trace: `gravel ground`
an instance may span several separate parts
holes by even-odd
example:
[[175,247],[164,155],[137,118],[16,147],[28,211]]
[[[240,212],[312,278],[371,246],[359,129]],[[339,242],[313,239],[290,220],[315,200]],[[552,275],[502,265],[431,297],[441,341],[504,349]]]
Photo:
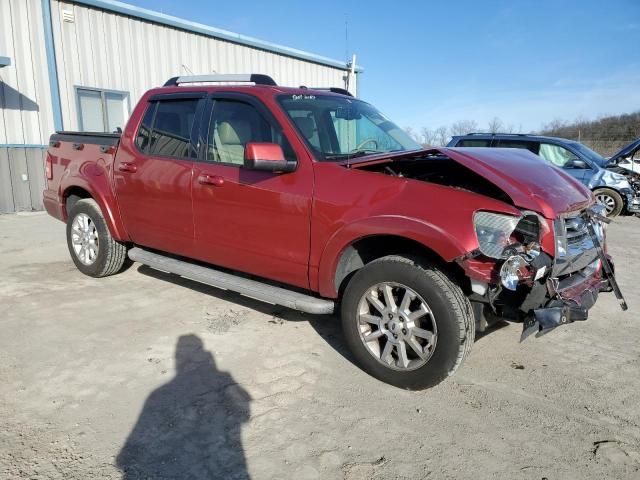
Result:
[[569,325],[541,338],[518,343],[521,325],[504,324],[478,339],[466,364],[447,383],[418,393],[399,390],[372,379],[354,365],[344,345],[336,317],[312,317],[180,279],[136,265],[120,275],[98,280],[81,275],[67,256],[63,224],[41,214],[0,216],[0,478],[65,479],[109,478],[344,479],[434,478],[567,479],[640,478],[640,325],[637,313],[640,298],[635,288],[640,266],[640,218],[622,218],[610,227],[610,244],[630,310],[622,314],[612,294],[603,294],[587,322]]

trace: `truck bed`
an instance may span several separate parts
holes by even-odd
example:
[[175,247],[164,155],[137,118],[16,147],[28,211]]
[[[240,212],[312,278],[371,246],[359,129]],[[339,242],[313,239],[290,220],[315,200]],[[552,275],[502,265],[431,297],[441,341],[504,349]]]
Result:
[[93,144],[102,145],[117,146],[120,140],[121,133],[82,132],[70,131],[59,131],[50,136],[50,147],[56,142],[70,142],[76,144]]
[[80,197],[93,197],[106,212],[112,211],[106,203],[111,200],[113,195],[111,183],[112,171],[114,158],[119,145],[121,133],[58,131],[50,137],[46,161],[47,181],[47,187],[43,193],[43,201],[45,208],[50,215],[65,222],[67,214],[65,200],[71,193]]

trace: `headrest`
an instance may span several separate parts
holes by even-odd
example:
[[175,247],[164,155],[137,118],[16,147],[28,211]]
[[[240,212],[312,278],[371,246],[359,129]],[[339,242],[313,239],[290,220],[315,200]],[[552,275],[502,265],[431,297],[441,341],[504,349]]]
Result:
[[247,121],[239,119],[233,119],[235,120],[223,121],[218,126],[218,131],[220,142],[224,145],[244,145],[251,137],[251,127]]
[[303,136],[307,139],[311,139],[313,137],[315,130],[315,122],[313,118],[309,117],[293,117],[294,122],[301,132]]

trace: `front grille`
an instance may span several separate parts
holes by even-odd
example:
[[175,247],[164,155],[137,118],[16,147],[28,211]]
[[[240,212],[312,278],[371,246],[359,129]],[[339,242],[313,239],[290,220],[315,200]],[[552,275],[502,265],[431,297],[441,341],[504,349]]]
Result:
[[582,244],[584,240],[589,237],[589,233],[587,223],[589,220],[582,215],[579,215],[574,217],[565,219],[565,226],[566,236],[569,246]]
[[554,229],[556,237],[556,256],[553,271],[554,276],[559,277],[569,275],[582,270],[598,258],[598,254],[588,229],[588,222],[593,221],[582,212],[578,214],[555,220],[554,225]]

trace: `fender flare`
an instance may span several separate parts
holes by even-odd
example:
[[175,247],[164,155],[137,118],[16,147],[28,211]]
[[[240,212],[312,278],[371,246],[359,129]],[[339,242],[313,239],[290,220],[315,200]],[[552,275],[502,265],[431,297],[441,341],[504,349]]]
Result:
[[[104,217],[110,232],[114,239],[121,241],[131,241],[124,227],[112,188],[106,171],[93,164],[91,180],[84,175],[71,175],[64,178],[60,183],[59,192],[60,197],[63,202],[70,188],[78,187],[87,191],[99,206]],[[65,217],[68,217],[65,204]]]
[[[334,281],[337,267],[343,253],[353,243],[366,237],[382,235],[389,235],[409,239],[423,245],[437,254],[443,261],[448,262],[474,249],[473,245],[466,246],[458,239],[444,230],[424,221],[406,217],[389,215],[390,216],[379,216],[355,221],[344,226],[332,235],[321,254],[318,269],[318,291],[323,297],[336,298],[338,294]],[[467,238],[475,238],[475,234]]]

